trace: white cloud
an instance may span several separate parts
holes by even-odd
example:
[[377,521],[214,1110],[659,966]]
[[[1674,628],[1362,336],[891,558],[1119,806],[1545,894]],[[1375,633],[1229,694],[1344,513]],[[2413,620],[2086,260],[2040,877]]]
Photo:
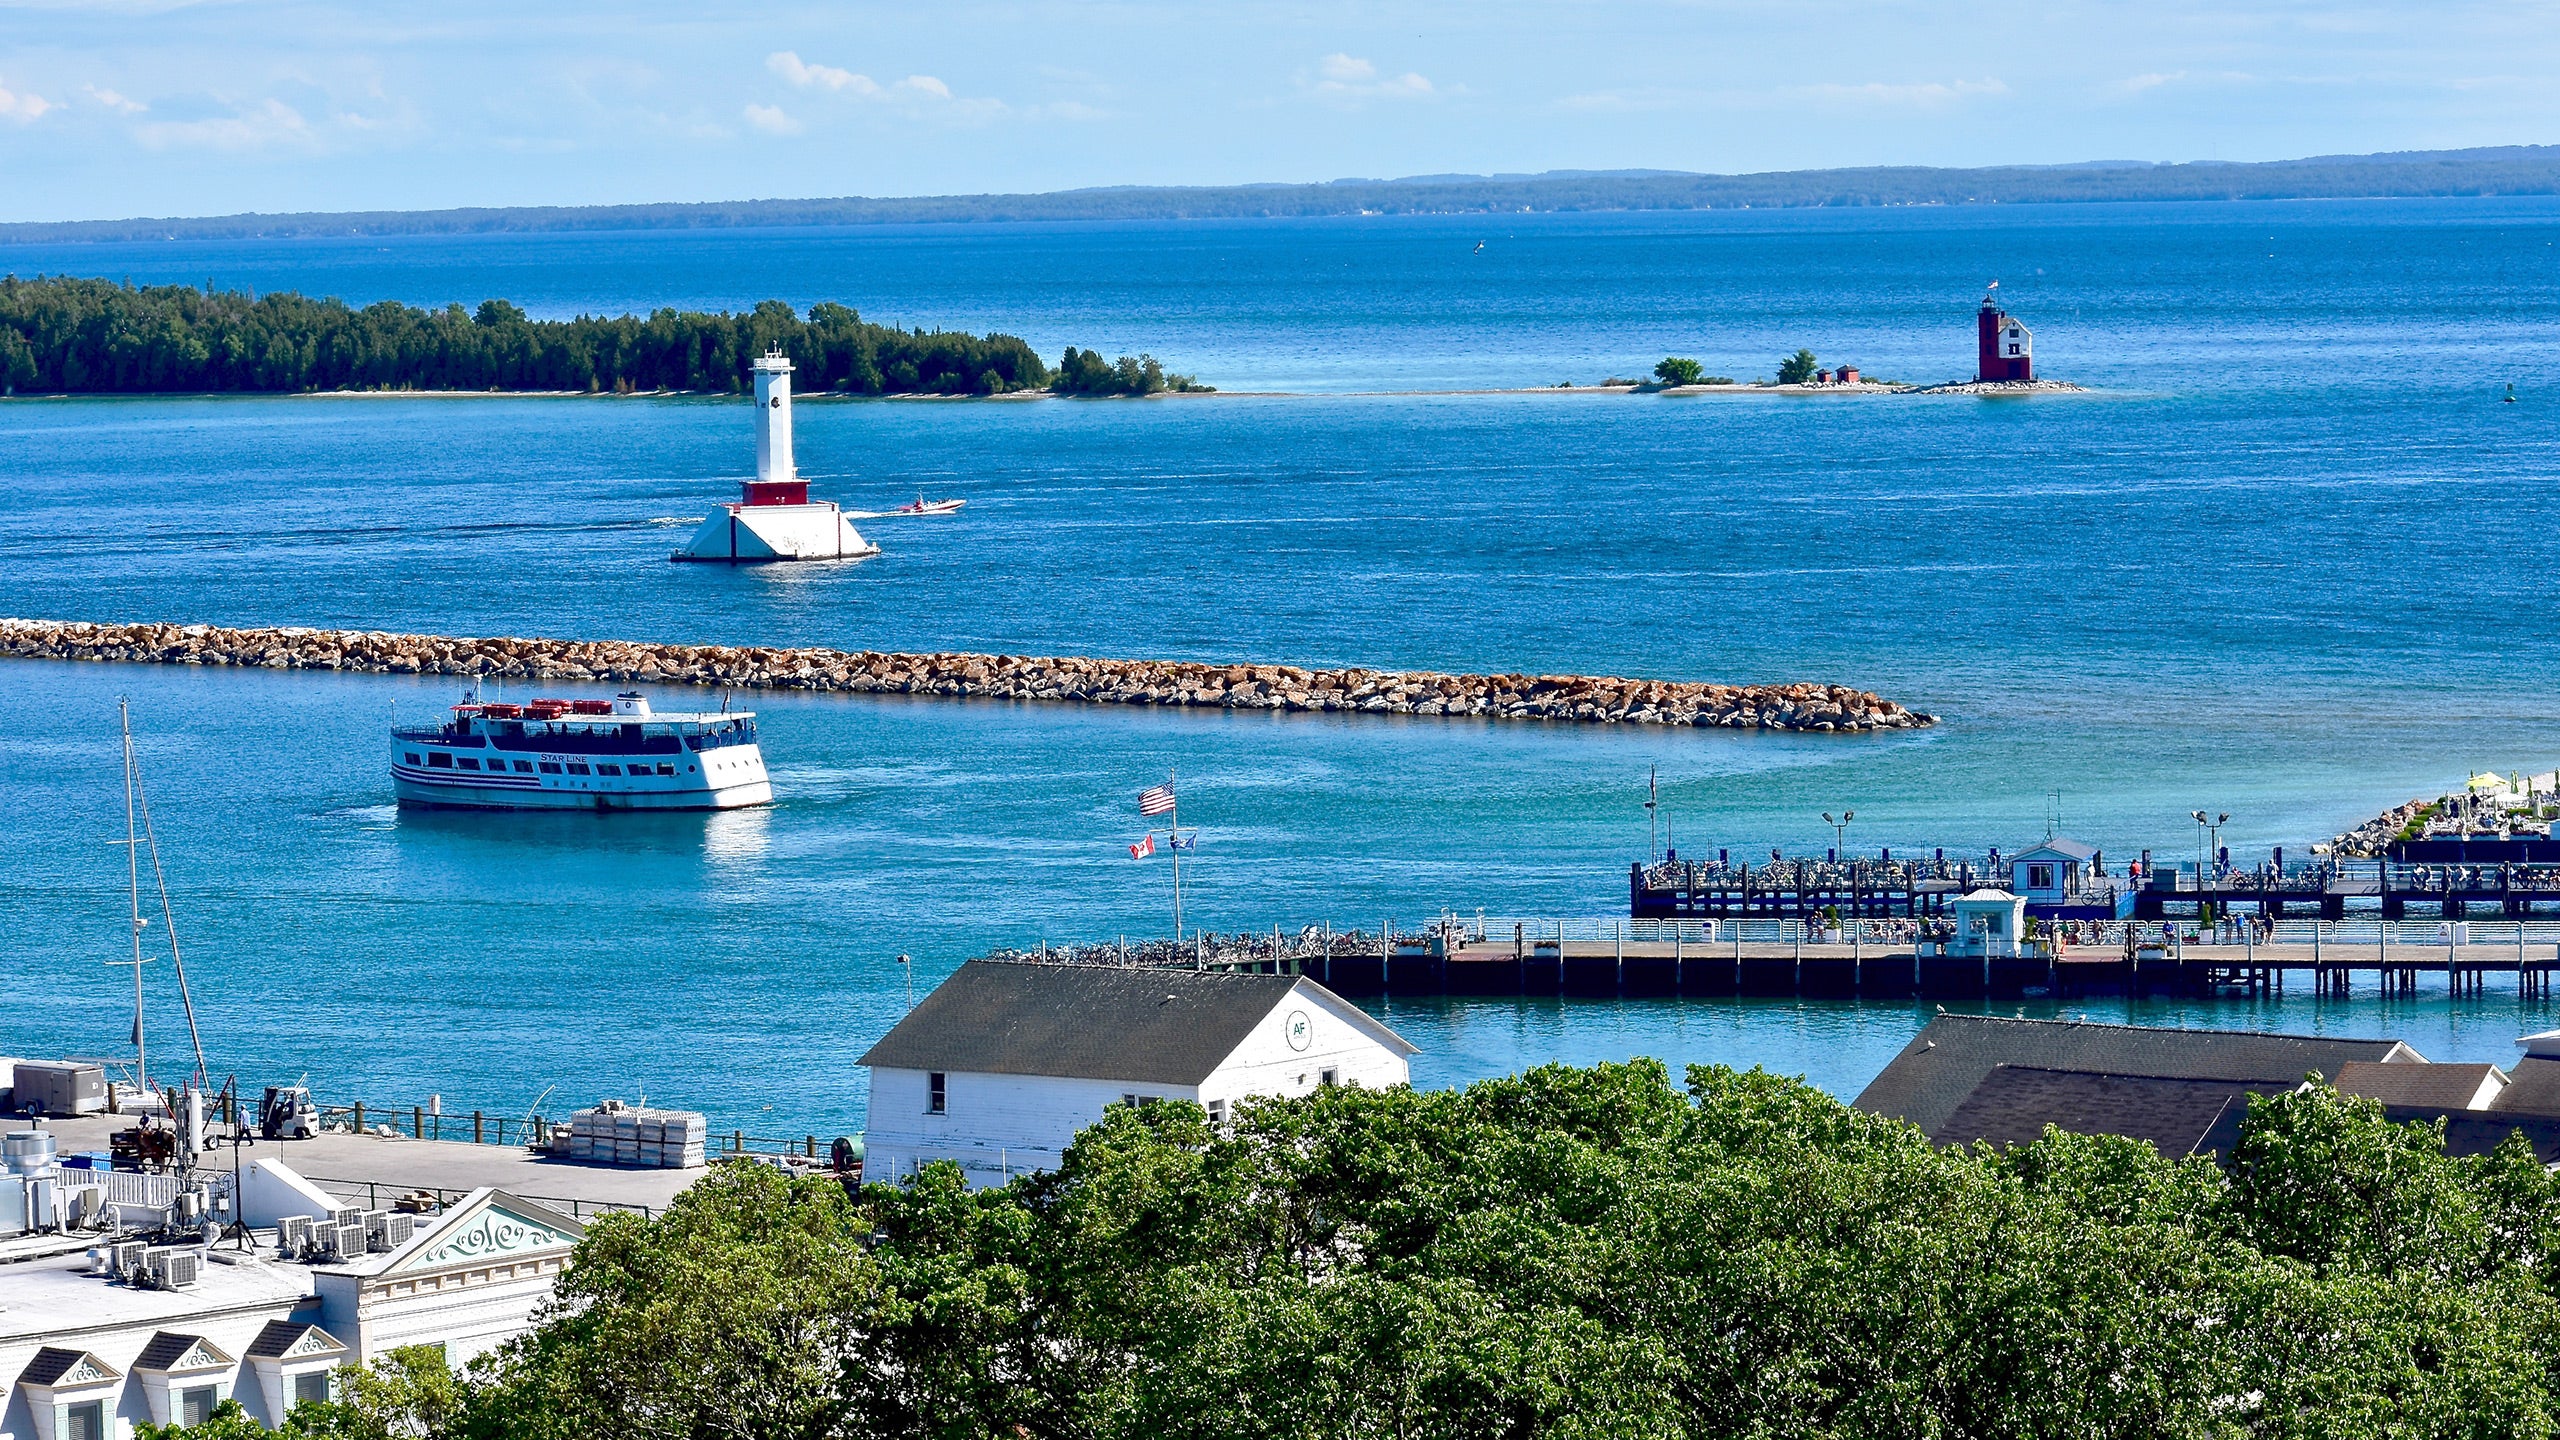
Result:
[[125,114],[140,113],[148,109],[147,105],[130,99],[116,91],[92,85],[84,86],[84,91],[98,104]]
[[1807,93],[1835,103],[1863,103],[1906,108],[1938,108],[1968,99],[2010,94],[2009,86],[1995,77],[1978,80],[1900,84],[1872,83],[1861,85],[1824,84],[1807,87]]
[[1373,61],[1341,52],[1325,55],[1319,62],[1316,76],[1308,88],[1319,94],[1342,98],[1425,98],[1437,94],[1430,80],[1411,71],[1394,77],[1382,76]]
[[2184,79],[2188,73],[2183,71],[2164,73],[2155,72],[2129,77],[2118,83],[2116,88],[2127,94],[2137,94]]
[[776,135],[791,135],[801,133],[804,126],[779,108],[751,103],[744,107],[744,117],[754,128]]
[[[960,123],[983,121],[1005,113],[1008,107],[998,99],[957,97],[948,83],[936,76],[915,74],[885,85],[863,74],[838,67],[809,63],[794,52],[786,51],[770,54],[766,68],[792,85],[901,107],[916,115],[938,114]],[[771,108],[751,106],[750,111]]]
[[775,52],[768,57],[767,68],[791,84],[805,88],[821,88],[832,91],[849,91],[858,95],[877,96],[883,89],[867,76],[832,66],[808,64],[793,51]]
[[316,148],[319,139],[301,113],[280,100],[272,99],[229,115],[182,122],[151,122],[135,127],[136,139],[152,149],[195,148],[229,151],[250,151],[282,146]]
[[0,116],[22,122],[32,122],[56,107],[42,97],[31,93],[20,94],[0,87]]

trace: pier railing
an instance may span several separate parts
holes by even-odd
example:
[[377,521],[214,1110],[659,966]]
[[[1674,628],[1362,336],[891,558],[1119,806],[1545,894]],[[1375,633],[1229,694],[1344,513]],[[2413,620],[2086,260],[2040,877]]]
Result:
[[[512,1118],[479,1110],[447,1113],[439,1104],[382,1105],[359,1101],[341,1105],[318,1106],[322,1128],[369,1134],[394,1134],[408,1138],[540,1149],[556,1134],[567,1131],[567,1121],[535,1116]],[[711,1132],[705,1141],[706,1158],[762,1156],[809,1160],[824,1159],[830,1152],[833,1140],[812,1133],[799,1136],[759,1136],[737,1129]]]

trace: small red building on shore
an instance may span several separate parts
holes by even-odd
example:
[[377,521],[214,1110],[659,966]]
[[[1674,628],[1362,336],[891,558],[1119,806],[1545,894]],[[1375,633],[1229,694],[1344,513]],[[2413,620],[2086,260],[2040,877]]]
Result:
[[2024,381],[2033,380],[2031,331],[2020,322],[2000,309],[1993,294],[1986,293],[1978,314],[1978,382]]

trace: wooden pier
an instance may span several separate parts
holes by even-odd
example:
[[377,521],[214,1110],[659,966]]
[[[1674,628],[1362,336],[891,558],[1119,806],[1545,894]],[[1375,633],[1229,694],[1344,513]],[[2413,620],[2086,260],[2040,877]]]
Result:
[[1318,955],[1233,968],[1289,968],[1347,996],[1493,996],[1582,998],[1745,997],[1884,998],[2013,998],[2039,991],[2059,998],[2108,993],[2250,996],[2279,994],[2292,987],[2320,997],[2415,994],[2425,976],[2442,976],[2450,994],[2477,998],[2511,990],[2519,1001],[2549,1000],[2560,965],[2560,944],[2536,943],[2520,954],[2515,944],[2185,944],[2141,947],[2129,958],[2120,947],[2063,950],[2059,955],[1969,957],[1931,953],[1922,946],[1727,939],[1717,941],[1523,938],[1452,944],[1405,941],[1368,955]]

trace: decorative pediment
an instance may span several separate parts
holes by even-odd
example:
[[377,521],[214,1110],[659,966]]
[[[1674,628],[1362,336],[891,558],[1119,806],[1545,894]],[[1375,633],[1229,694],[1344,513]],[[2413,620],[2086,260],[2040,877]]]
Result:
[[226,1370],[237,1363],[234,1358],[199,1335],[161,1332],[154,1336],[141,1355],[132,1364],[135,1371],[176,1375],[215,1370]]
[[252,1359],[279,1362],[289,1362],[342,1355],[349,1349],[345,1344],[317,1325],[289,1320],[269,1321],[248,1350]]
[[19,1379],[21,1385],[46,1387],[57,1390],[111,1384],[122,1380],[122,1375],[93,1354],[54,1347],[39,1350]]
[[304,1333],[281,1353],[277,1358],[288,1361],[329,1356],[344,1352],[348,1347],[317,1326],[305,1327]]
[[584,1234],[584,1228],[571,1218],[543,1206],[495,1191],[487,1191],[465,1202],[397,1256],[384,1271],[385,1275],[518,1257],[572,1248]]

